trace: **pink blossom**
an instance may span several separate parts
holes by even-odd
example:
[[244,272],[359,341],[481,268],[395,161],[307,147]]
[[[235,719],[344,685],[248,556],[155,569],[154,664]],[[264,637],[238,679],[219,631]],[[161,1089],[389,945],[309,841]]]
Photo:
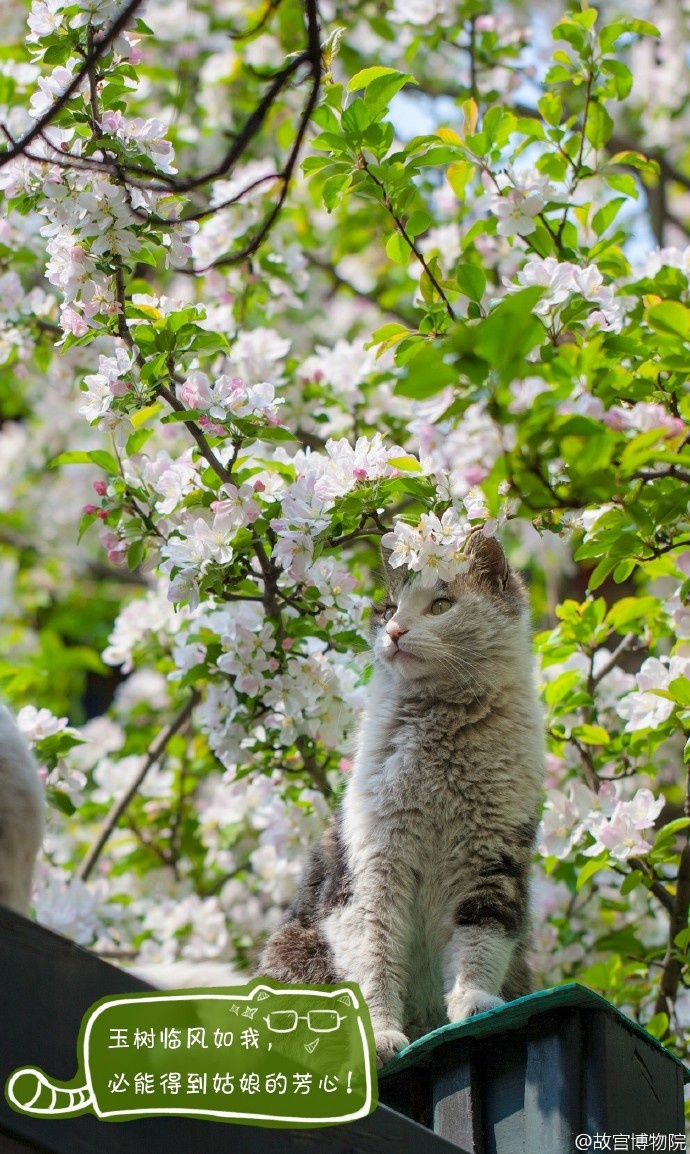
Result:
[[70,333],[79,338],[89,331],[89,326],[85,319],[71,307],[65,306],[61,311],[60,322],[63,329],[66,333]]
[[193,372],[181,388],[180,398],[190,409],[203,410],[210,408],[213,402],[213,396],[208,378],[203,372]]
[[106,110],[103,114],[101,120],[101,128],[109,134],[116,135],[123,121],[123,116],[121,111],[117,110]]
[[210,436],[224,437],[227,436],[227,431],[224,426],[217,422],[211,421],[208,417],[200,416],[198,422],[203,431]]
[[101,544],[106,551],[109,561],[115,565],[120,565],[124,563],[128,547],[127,542],[122,540],[114,533],[110,531],[104,531],[100,536],[100,540]]

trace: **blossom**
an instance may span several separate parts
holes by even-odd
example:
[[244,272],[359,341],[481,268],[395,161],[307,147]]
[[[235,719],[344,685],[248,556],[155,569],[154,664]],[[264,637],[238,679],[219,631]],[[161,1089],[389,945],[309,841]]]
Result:
[[213,403],[213,394],[208,377],[205,373],[198,371],[193,373],[181,387],[179,391],[179,397],[189,408],[204,410],[209,409]]
[[237,376],[252,385],[261,382],[269,382],[274,385],[282,380],[283,361],[290,349],[290,340],[280,337],[275,331],[262,327],[258,327],[252,330],[238,333],[229,355],[228,359]]
[[348,341],[340,340],[331,348],[316,344],[315,352],[306,359],[297,370],[298,376],[305,381],[324,382],[331,386],[337,397],[350,406],[363,400],[363,394],[359,386],[377,369],[376,350],[372,348],[366,349],[364,340]]
[[638,790],[630,801],[618,801],[609,817],[595,818],[588,823],[588,828],[595,838],[594,843],[583,852],[588,856],[595,856],[606,850],[617,860],[624,861],[634,855],[646,854],[652,847],[640,832],[651,828],[666,802],[663,796],[656,799],[649,789],[643,788]]
[[154,460],[147,459],[142,469],[142,477],[145,483],[153,489],[158,498],[155,503],[156,510],[165,516],[173,512],[187,495],[199,486],[200,482],[198,468],[192,460],[192,452],[190,448],[177,459],[172,459],[166,450],[161,450]]
[[661,725],[670,717],[675,707],[674,702],[656,694],[654,690],[667,690],[673,679],[690,676],[690,659],[678,656],[667,658],[650,657],[643,664],[636,677],[638,690],[623,697],[616,705],[617,714],[627,721],[625,732],[632,732]]
[[261,513],[261,509],[255,498],[255,489],[250,483],[244,483],[238,488],[231,483],[225,483],[220,490],[225,494],[224,499],[213,502],[211,506],[214,513],[228,517],[232,524],[239,528],[244,525],[251,524],[258,519]]
[[103,881],[85,883],[61,869],[52,868],[42,863],[38,873],[38,883],[34,901],[36,918],[43,925],[57,933],[69,936],[80,945],[91,945],[104,927],[104,920],[107,915],[107,884]]
[[545,290],[541,298],[534,307],[534,313],[552,322],[558,316],[562,307],[576,294],[597,307],[590,311],[585,323],[589,328],[597,325],[618,333],[621,329],[625,318],[625,301],[619,297],[615,297],[613,287],[604,284],[602,271],[594,264],[583,267],[567,261],[559,261],[552,257],[542,258],[531,258],[519,272],[515,282],[505,277],[503,282],[508,292],[514,292],[523,286],[541,287]]
[[505,196],[497,194],[492,197],[491,208],[499,220],[497,231],[498,235],[505,236],[511,236],[515,235],[526,236],[535,231],[537,224],[535,218],[544,210],[544,199],[537,191],[527,192],[517,188],[511,188]]
[[582,835],[580,811],[573,798],[558,790],[553,789],[548,791],[547,798],[538,834],[538,849],[543,855],[562,859],[567,857]]
[[438,580],[451,581],[466,568],[468,563],[464,555],[464,548],[471,529],[468,522],[461,519],[456,509],[450,508],[444,512],[442,519],[433,514],[423,514],[417,526],[412,526],[401,521],[397,521],[393,531],[382,536],[382,547],[391,550],[387,563],[393,568],[405,566],[411,571],[420,574],[419,580],[424,587],[432,588]]
[[350,491],[359,481],[372,480],[393,475],[394,471],[388,464],[389,458],[401,455],[405,452],[400,446],[385,446],[381,433],[377,433],[370,439],[363,436],[358,438],[353,449],[346,437],[339,440],[329,439],[326,444],[327,459],[324,463],[323,469],[314,486],[315,495],[326,502],[330,502]]
[[66,64],[57,66],[49,76],[38,78],[39,91],[32,96],[30,112],[33,117],[38,120],[50,109],[57,98],[62,95],[72,82],[74,78],[77,62],[76,58],[71,58]]
[[68,721],[66,717],[58,718],[49,710],[45,708],[38,709],[31,705],[26,705],[18,712],[16,720],[18,728],[25,738],[32,742],[39,742],[62,731],[67,727]]
[[36,43],[40,37],[50,35],[59,29],[62,23],[62,13],[65,6],[65,0],[34,0],[27,20],[31,33],[26,37],[28,43]]
[[267,381],[260,381],[252,385],[247,384],[242,378],[221,374],[213,384],[205,373],[197,371],[192,373],[179,391],[180,399],[191,408],[203,410],[211,417],[221,421],[239,417],[256,417],[265,419],[270,424],[278,424],[278,408],[283,402],[283,398],[276,398],[274,385]]
[[314,546],[313,538],[307,533],[299,530],[291,530],[285,520],[276,519],[270,523],[279,535],[273,550],[273,559],[279,566],[287,571],[291,577],[298,580],[304,577],[312,562]]
[[220,564],[227,564],[232,560],[234,553],[231,543],[235,535],[237,526],[235,518],[230,513],[217,513],[210,523],[200,518],[196,519],[193,524],[193,530],[196,540],[201,546],[208,557]]
[[[443,394],[429,402],[415,404],[414,417],[409,427],[419,440],[419,458],[424,472],[435,474],[438,480],[442,474],[448,474],[450,490],[453,498],[463,498],[476,486],[486,479],[504,449],[500,431],[482,403],[472,403],[464,412],[462,422],[456,425],[455,421],[439,419],[451,403],[452,391],[446,390]],[[508,444],[510,434],[506,431],[504,435]]]
[[674,416],[661,404],[646,402],[637,402],[628,409],[621,406],[612,406],[603,416],[604,422],[612,428],[621,430],[633,429],[639,432],[644,432],[655,430],[664,431],[670,436],[682,434],[685,430],[685,425],[682,419]]

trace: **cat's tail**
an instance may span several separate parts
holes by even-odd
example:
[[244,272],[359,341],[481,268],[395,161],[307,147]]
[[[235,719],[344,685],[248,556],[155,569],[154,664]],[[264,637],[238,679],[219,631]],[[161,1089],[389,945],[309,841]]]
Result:
[[7,1081],[6,1094],[9,1104],[22,1113],[40,1117],[51,1116],[74,1116],[84,1112],[92,1103],[91,1091],[88,1085],[72,1088],[53,1084],[42,1070],[32,1067],[24,1067],[15,1071]]
[[35,762],[25,742],[7,709],[0,704],[0,903],[22,914],[27,914],[30,903],[34,864],[43,838],[44,806],[43,791]]

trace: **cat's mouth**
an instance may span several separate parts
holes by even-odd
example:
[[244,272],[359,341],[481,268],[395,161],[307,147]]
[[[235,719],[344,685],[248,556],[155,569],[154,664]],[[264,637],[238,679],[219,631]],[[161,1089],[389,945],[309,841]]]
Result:
[[405,649],[398,647],[390,654],[390,660],[410,660],[415,661],[420,660],[418,656]]

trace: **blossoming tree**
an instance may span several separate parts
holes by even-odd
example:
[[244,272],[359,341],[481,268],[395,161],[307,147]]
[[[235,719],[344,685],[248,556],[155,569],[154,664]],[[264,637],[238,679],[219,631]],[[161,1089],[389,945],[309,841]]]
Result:
[[454,571],[470,533],[500,534],[518,567],[531,572],[548,737],[548,781],[535,884],[534,967],[544,982],[578,978],[628,1008],[685,1055],[690,893],[690,746],[689,297],[687,97],[682,10],[673,3],[559,7],[528,22],[518,5],[480,0],[396,0],[390,9],[295,0],[147,0],[38,0],[2,7],[17,42],[0,63],[2,217],[0,295],[0,682],[44,768],[51,814],[35,900],[38,919],[112,958],[248,961],[294,892],[306,845],[324,823],[348,770],[347,747],[367,687],[366,596],[375,587],[379,539],[426,583]]

